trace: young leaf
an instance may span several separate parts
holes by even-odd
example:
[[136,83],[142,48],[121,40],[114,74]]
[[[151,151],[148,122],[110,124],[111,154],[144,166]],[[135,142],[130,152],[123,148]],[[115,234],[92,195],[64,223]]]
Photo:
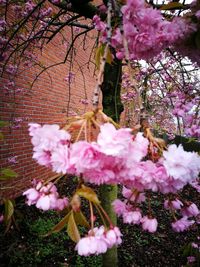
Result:
[[5,212],[4,217],[6,219],[4,219],[6,223],[9,222],[9,221],[11,218],[14,212],[14,208],[13,204],[11,200],[8,199],[4,201],[5,208]]
[[95,192],[89,187],[82,185],[83,186],[76,191],[76,192],[79,196],[83,197],[92,202],[95,204],[100,204],[100,202]]
[[67,230],[68,234],[73,241],[77,243],[80,239],[80,234],[76,223],[74,218],[74,214],[72,211],[69,217],[68,225]]
[[0,121],[0,127],[4,127],[9,125],[10,124],[6,121]]
[[86,218],[82,212],[80,211],[76,212],[74,212],[74,218],[77,225],[86,226],[84,227],[90,228],[90,227],[89,223],[88,223]]
[[50,234],[59,232],[60,231],[67,225],[71,212],[71,210],[64,218],[49,231],[45,236],[49,236]]
[[176,9],[182,8],[185,6],[183,4],[176,2],[170,2],[170,3],[163,5],[160,7],[160,10],[170,10],[173,9],[171,10]]
[[0,180],[5,180],[14,178],[18,176],[18,174],[16,172],[9,168],[3,168],[0,172]]
[[102,55],[103,57],[104,49],[104,45],[99,46],[96,50],[95,57],[95,63],[98,70],[100,67],[100,63]]
[[112,52],[111,54],[110,48],[108,48],[108,52],[106,60],[107,63],[110,64],[112,63],[113,59]]
[[4,138],[4,136],[2,132],[0,132],[0,140],[3,140]]

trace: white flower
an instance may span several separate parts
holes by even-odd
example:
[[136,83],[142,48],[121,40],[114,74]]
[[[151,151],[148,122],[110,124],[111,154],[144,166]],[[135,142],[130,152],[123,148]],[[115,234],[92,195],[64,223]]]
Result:
[[193,152],[188,152],[184,151],[182,145],[177,146],[175,145],[169,145],[168,150],[163,152],[163,155],[164,159],[163,164],[167,172],[167,174],[177,180],[181,180],[185,184],[192,181],[192,180],[196,179],[200,170],[200,158],[197,153]]

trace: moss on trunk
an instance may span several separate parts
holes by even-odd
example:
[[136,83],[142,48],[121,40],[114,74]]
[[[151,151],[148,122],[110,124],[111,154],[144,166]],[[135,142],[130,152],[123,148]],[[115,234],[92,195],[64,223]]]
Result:
[[[122,66],[121,61],[115,59],[111,65],[106,63],[104,74],[104,81],[101,88],[103,97],[102,99],[103,111],[116,122],[118,122],[120,118],[120,115],[123,110],[123,106],[121,102],[120,92],[121,90]],[[111,186],[106,185],[102,185],[100,189],[100,196],[102,205],[111,219],[114,224],[118,223],[117,222],[117,218],[112,208],[112,203],[117,197],[117,185]],[[103,267],[118,267],[117,247],[112,247],[114,248],[108,250],[103,256]]]

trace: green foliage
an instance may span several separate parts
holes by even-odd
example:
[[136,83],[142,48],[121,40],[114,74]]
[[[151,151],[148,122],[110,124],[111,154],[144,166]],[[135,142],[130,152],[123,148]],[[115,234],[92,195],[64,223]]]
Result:
[[[34,221],[32,217],[25,216],[22,221],[18,222],[20,228],[20,232],[15,231],[7,233],[8,243],[6,248],[4,246],[2,255],[6,265],[1,265],[8,267],[20,267],[53,266],[61,266],[67,256],[67,242],[69,242],[69,238],[66,232],[60,232],[47,237],[43,237],[55,224],[58,220],[59,215],[54,212],[49,212],[45,214],[40,213]],[[60,263],[53,264],[56,258]],[[0,238],[3,238],[3,230],[2,235]],[[72,246],[68,252],[72,250]],[[1,258],[0,262],[2,262]]]
[[77,243],[80,239],[80,235],[77,225],[75,221],[73,212],[71,212],[69,217],[67,230],[68,234],[73,241]]
[[94,203],[94,204],[98,204],[96,205],[100,204],[100,202],[97,196],[97,195],[91,188],[84,185],[81,185],[83,186],[76,191],[76,192],[79,196],[84,198]]
[[50,234],[59,232],[65,227],[66,227],[67,224],[69,219],[70,213],[70,212],[60,221],[46,234],[44,235],[46,236],[50,235]]
[[[197,248],[192,244],[196,244],[195,242],[191,242],[193,243],[189,243],[183,247],[182,251],[183,251],[182,253],[183,257],[185,260],[186,264],[182,266],[187,267],[191,266],[195,267],[199,267],[200,265],[200,252],[197,244]],[[191,263],[187,262],[187,258],[192,256],[193,258],[194,256],[195,261]],[[196,242],[198,243],[198,241]]]
[[[67,227],[61,231],[52,233],[53,234],[47,236],[46,234],[52,230],[64,217],[55,212],[51,211],[43,213],[32,207],[24,207],[24,204],[20,209],[18,203],[18,209],[15,209],[23,216],[18,216],[17,222],[21,231],[16,231],[16,228],[11,228],[5,237],[3,228],[0,224],[0,238],[4,245],[1,251],[0,257],[1,267],[50,267],[54,266],[59,267],[80,267],[84,266],[91,267],[101,267],[101,256],[87,257],[80,257],[74,250],[75,244],[70,239],[67,233]],[[80,226],[79,230],[81,234],[85,235],[85,228]],[[77,218],[76,214],[76,219],[80,217],[80,213]]]
[[16,172],[9,168],[4,168],[0,170],[0,180],[6,180],[16,178],[18,175]]
[[78,255],[77,254],[75,261],[75,263],[69,266],[72,267],[101,267],[102,265],[102,261],[101,256],[94,256],[86,257],[82,257]]
[[[4,127],[9,125],[10,124],[6,121],[4,121],[0,120],[0,128]],[[0,140],[3,140],[4,139],[4,135],[0,130]]]
[[10,124],[6,121],[1,121],[0,119],[0,127],[4,127],[9,125]]

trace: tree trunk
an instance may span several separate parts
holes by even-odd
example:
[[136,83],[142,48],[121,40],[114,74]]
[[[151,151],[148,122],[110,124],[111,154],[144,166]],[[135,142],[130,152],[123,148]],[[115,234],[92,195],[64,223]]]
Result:
[[[104,72],[104,80],[101,88],[103,97],[102,101],[103,109],[104,113],[110,117],[116,122],[119,122],[120,118],[120,115],[123,110],[123,106],[121,102],[120,93],[121,89],[122,67],[121,61],[115,59],[112,63],[112,65],[106,64]],[[112,208],[112,203],[117,197],[117,185],[102,185],[100,188],[100,196],[102,205],[111,219],[115,226],[117,222],[117,218]],[[103,256],[103,267],[118,267],[117,247],[112,247],[114,248],[108,250]]]

